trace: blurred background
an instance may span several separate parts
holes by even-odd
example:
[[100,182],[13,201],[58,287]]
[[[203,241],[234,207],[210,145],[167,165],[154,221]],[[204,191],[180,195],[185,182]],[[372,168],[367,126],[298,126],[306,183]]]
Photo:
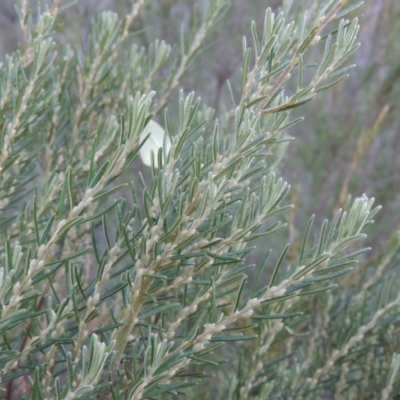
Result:
[[[373,249],[369,256],[372,261],[375,254],[380,253],[388,240],[400,224],[400,114],[399,110],[400,78],[400,1],[386,0],[366,0],[364,5],[353,12],[352,16],[359,16],[361,25],[359,40],[362,45],[350,62],[356,64],[348,80],[319,95],[316,101],[308,103],[294,112],[305,117],[305,121],[295,126],[288,134],[295,139],[288,148],[281,169],[283,176],[293,186],[289,201],[297,205],[294,211],[288,218],[287,239],[295,243],[299,240],[311,214],[316,213],[317,222],[331,217],[335,210],[344,204],[347,194],[358,196],[364,193],[375,199],[383,208],[376,218],[376,224],[370,230],[368,241]],[[231,0],[232,4],[209,41],[207,49],[199,55],[183,79],[181,86],[186,92],[194,90],[204,103],[218,110],[230,107],[226,79],[230,80],[233,88],[240,89],[240,69],[242,57],[242,37],[247,36],[250,44],[250,22],[254,19],[261,32],[265,9],[269,7],[278,12],[284,0]],[[163,39],[179,51],[181,31],[188,36],[193,24],[193,16],[202,13],[207,6],[207,1],[161,0],[151,0],[147,8],[136,21],[130,40],[145,46],[156,38]],[[79,44],[85,42],[90,32],[90,23],[100,11],[110,9],[123,16],[129,6],[127,0],[80,0],[62,12],[57,30],[59,40]],[[18,16],[14,8],[15,0],[0,0],[0,60],[4,60],[5,55],[17,49],[20,38]],[[312,8],[320,0],[293,2],[292,13],[293,17]],[[30,0],[33,6],[38,5],[39,0]],[[349,0],[349,4],[359,2]]]

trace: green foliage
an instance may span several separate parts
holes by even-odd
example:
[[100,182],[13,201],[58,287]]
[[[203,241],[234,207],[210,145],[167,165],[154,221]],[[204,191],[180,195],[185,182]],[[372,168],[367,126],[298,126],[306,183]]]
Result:
[[[300,244],[291,251],[280,238],[292,206],[285,201],[290,189],[277,167],[286,156],[287,130],[303,118],[290,119],[291,112],[347,78],[350,67],[346,62],[357,50],[358,19],[342,20],[359,7],[344,0],[316,1],[307,16],[300,14],[289,24],[290,4],[285,1],[284,12],[274,13],[267,8],[262,30],[251,24],[252,46],[244,38],[240,89],[230,86],[231,108],[220,112],[201,105],[193,93],[177,92],[182,78],[203,48],[226,10],[225,0],[210,0],[202,15],[193,15],[192,31],[182,35],[180,46],[170,46],[160,39],[143,47],[135,43],[135,24],[145,10],[145,1],[134,2],[122,19],[109,10],[97,16],[87,40],[80,48],[74,40],[67,44],[60,32],[63,12],[60,1],[29,11],[27,2],[21,2],[20,19],[23,40],[18,51],[6,57],[0,72],[0,305],[0,375],[5,398],[70,399],[110,398],[119,399],[169,398],[185,393],[192,398],[246,399],[251,398],[392,398],[400,393],[399,359],[397,346],[400,299],[393,270],[397,266],[400,241],[395,235],[375,264],[375,271],[357,282],[358,258],[370,249],[362,244],[378,210],[366,196],[345,200],[330,222],[325,219],[318,231],[311,216]],[[148,150],[143,141],[150,139],[155,120],[166,129],[162,143]],[[276,260],[268,255],[252,263],[256,245],[266,250],[273,244]],[[151,168],[139,163],[143,151],[150,151]]]

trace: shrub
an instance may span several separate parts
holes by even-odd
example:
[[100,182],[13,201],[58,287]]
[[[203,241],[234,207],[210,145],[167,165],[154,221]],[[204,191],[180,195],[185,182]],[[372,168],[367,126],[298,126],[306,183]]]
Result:
[[[194,18],[191,31],[182,35],[180,51],[159,40],[145,48],[131,43],[134,22],[146,4],[137,0],[121,21],[113,12],[102,12],[93,24],[88,41],[79,48],[60,34],[60,0],[45,8],[29,11],[27,1],[21,3],[20,16],[23,40],[19,50],[6,58],[0,73],[1,151],[0,156],[0,221],[1,375],[3,395],[8,399],[125,399],[166,398],[186,392],[189,398],[245,399],[250,398],[392,398],[399,393],[398,312],[400,297],[389,276],[397,262],[399,243],[396,236],[361,284],[357,280],[357,258],[369,250],[361,245],[378,209],[365,195],[344,201],[344,210],[338,209],[330,223],[325,219],[314,238],[311,216],[302,242],[287,258],[281,220],[293,207],[284,200],[290,188],[280,177],[279,166],[289,140],[286,130],[303,119],[288,119],[292,111],[348,77],[347,61],[357,49],[358,19],[339,20],[357,7],[344,8],[346,0],[331,0],[289,23],[267,8],[262,31],[251,25],[252,51],[244,39],[241,91],[230,88],[232,107],[216,112],[179,88],[181,78],[206,42],[226,7],[224,0],[211,0],[201,18]],[[254,243],[263,249],[272,246],[279,257],[254,257]],[[307,62],[311,48],[318,49],[318,64]]]

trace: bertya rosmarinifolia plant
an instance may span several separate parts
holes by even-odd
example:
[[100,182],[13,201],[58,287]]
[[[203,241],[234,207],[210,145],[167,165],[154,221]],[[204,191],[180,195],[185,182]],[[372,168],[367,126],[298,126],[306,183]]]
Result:
[[[158,39],[147,48],[137,46],[131,28],[147,2],[136,0],[121,21],[115,13],[104,12],[97,16],[87,42],[80,47],[60,39],[57,28],[63,5],[61,0],[30,10],[26,0],[18,8],[23,36],[20,50],[6,57],[0,71],[0,333],[1,397],[7,399],[143,399],[169,398],[185,393],[188,398],[253,399],[334,399],[391,398],[400,392],[399,317],[400,293],[387,277],[399,250],[396,239],[376,262],[375,272],[357,285],[340,290],[341,276],[353,270],[360,255],[368,250],[359,245],[379,208],[365,195],[353,200],[315,231],[312,216],[294,260],[284,257],[289,246],[274,249],[277,261],[267,255],[251,266],[248,260],[256,243],[268,249],[271,237],[286,225],[279,221],[292,206],[284,202],[290,187],[279,176],[278,163],[284,156],[288,129],[302,119],[289,119],[291,109],[314,99],[321,92],[346,79],[351,66],[346,63],[357,48],[358,19],[344,19],[360,5],[342,0],[315,1],[307,15],[299,15],[289,24],[290,4],[284,1],[284,11],[276,14],[267,8],[262,31],[251,25],[252,46],[243,38],[240,98],[229,84],[232,108],[218,113],[202,105],[193,93],[177,92],[183,75],[203,46],[227,6],[225,0],[210,0],[201,20],[183,35],[179,50]],[[310,53],[318,56],[317,63],[307,61]],[[150,166],[140,165],[140,156]]]

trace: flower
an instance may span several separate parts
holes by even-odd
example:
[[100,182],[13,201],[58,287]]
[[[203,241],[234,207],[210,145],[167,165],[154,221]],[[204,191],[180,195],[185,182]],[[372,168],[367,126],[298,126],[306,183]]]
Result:
[[[159,148],[163,148],[165,144],[165,151],[162,153],[164,154],[168,153],[171,147],[171,143],[168,135],[165,135],[165,131],[156,121],[150,120],[143,130],[140,135],[139,141],[142,146],[139,153],[142,161],[146,166],[151,166],[151,155],[153,151],[155,160],[157,160],[157,156]],[[155,165],[158,165],[157,161],[155,161]]]

